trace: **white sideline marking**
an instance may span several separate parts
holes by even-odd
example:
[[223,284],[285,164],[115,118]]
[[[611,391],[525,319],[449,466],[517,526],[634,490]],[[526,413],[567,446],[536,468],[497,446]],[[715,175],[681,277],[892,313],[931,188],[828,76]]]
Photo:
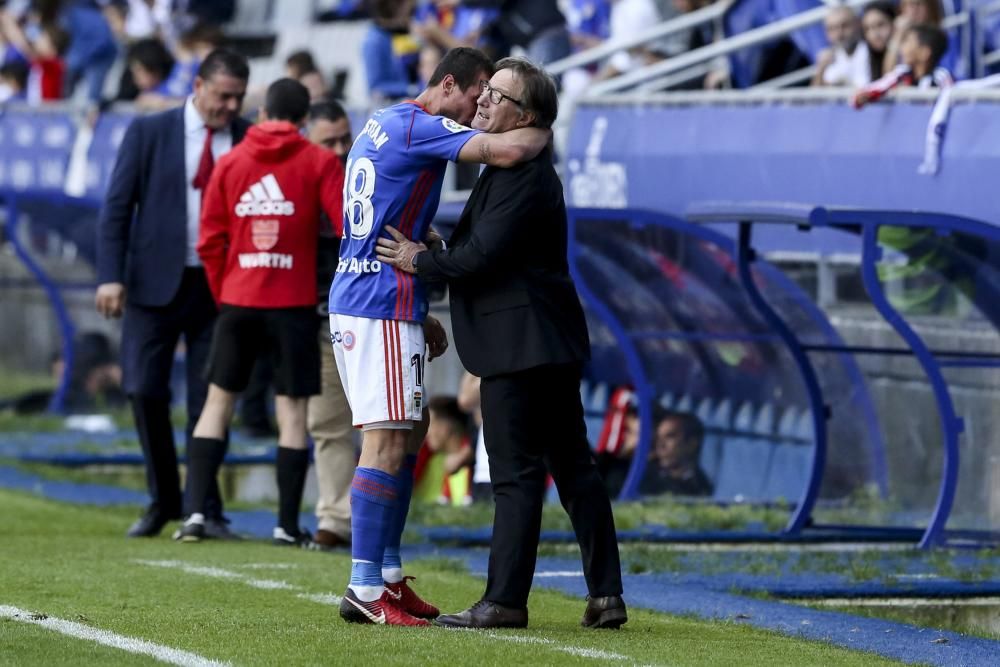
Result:
[[[267,579],[257,579],[241,573],[210,566],[205,566],[173,560],[140,560],[133,561],[146,566],[180,570],[185,573],[238,582],[256,588],[266,590],[285,590],[295,592],[304,590],[299,587],[284,581]],[[305,592],[299,592],[297,597],[321,604],[332,606],[338,606],[341,601],[341,597],[330,593],[316,594]]]
[[321,594],[303,593],[297,596],[297,597],[321,604],[333,606],[339,606],[343,597],[330,593]]
[[242,569],[258,570],[277,569],[281,569],[286,570],[298,568],[298,565],[291,563],[251,563],[249,564],[244,564],[236,566]]
[[297,590],[295,586],[283,581],[264,579],[257,579],[241,573],[210,566],[201,566],[180,561],[164,560],[136,560],[137,563],[153,567],[158,567],[172,569],[178,569],[186,573],[241,582],[255,588],[267,590]]
[[534,575],[536,577],[542,578],[551,577],[581,577],[585,575],[582,570],[573,571],[568,570],[564,571],[536,571]]
[[602,650],[571,646],[561,645],[552,640],[539,637],[498,633],[489,631],[483,634],[493,639],[521,644],[532,644],[543,645],[551,649],[579,657],[610,661],[623,661],[630,662],[634,659],[624,655]]
[[107,646],[120,649],[132,653],[146,655],[163,662],[184,667],[219,667],[230,664],[215,661],[193,653],[118,634],[105,630],[70,621],[32,613],[12,606],[0,605],[0,618],[7,618],[40,626],[75,638],[92,641]]

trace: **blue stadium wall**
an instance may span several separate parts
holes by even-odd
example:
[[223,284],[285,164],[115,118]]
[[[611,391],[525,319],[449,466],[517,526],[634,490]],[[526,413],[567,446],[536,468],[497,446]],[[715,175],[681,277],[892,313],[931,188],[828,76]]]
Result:
[[877,104],[856,111],[843,99],[816,99],[805,90],[767,96],[720,96],[718,102],[693,102],[681,95],[638,102],[629,100],[583,103],[575,110],[568,144],[565,176],[568,201],[574,206],[643,208],[682,216],[690,203],[698,201],[785,201],[870,208],[938,211],[967,216],[1000,225],[997,164],[1000,157],[1000,98],[955,103],[944,139],[940,171],[935,175],[919,175],[933,98]]

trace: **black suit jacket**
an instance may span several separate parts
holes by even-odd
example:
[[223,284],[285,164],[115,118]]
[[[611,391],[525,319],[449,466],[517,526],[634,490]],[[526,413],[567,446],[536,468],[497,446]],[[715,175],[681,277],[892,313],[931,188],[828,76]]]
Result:
[[[98,283],[119,282],[126,284],[128,302],[146,306],[164,306],[172,300],[180,286],[187,255],[187,218],[184,113],[183,106],[153,115],[137,117],[129,126],[122,141],[99,218],[97,248]],[[238,117],[230,127],[234,146],[241,141],[251,123]]]
[[474,187],[447,249],[422,252],[415,257],[419,277],[429,280],[443,280],[449,283],[452,323],[455,346],[465,369],[480,377],[500,375],[548,364],[583,362],[589,358],[589,340],[583,312],[567,266],[567,221],[562,185],[554,169],[550,152],[546,150],[533,160],[509,169],[487,167]]

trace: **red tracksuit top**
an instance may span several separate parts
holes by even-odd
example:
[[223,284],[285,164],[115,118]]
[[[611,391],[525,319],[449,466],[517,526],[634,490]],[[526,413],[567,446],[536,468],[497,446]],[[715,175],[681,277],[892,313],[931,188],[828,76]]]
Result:
[[285,308],[315,306],[317,302],[316,279],[317,242],[321,209],[333,221],[336,235],[342,235],[342,200],[344,173],[340,160],[332,153],[312,144],[289,122],[271,121],[250,128],[243,140],[217,162],[203,196],[197,251],[203,263],[210,288],[217,303],[256,308]]

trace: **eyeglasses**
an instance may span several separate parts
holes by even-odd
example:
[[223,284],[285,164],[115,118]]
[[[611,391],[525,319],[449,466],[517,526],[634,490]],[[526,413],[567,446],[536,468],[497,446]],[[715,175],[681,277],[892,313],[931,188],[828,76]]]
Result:
[[480,80],[480,94],[488,91],[490,99],[493,104],[500,104],[505,99],[509,100],[519,107],[523,107],[525,105],[520,101],[510,96],[491,86],[489,82],[485,80]]

